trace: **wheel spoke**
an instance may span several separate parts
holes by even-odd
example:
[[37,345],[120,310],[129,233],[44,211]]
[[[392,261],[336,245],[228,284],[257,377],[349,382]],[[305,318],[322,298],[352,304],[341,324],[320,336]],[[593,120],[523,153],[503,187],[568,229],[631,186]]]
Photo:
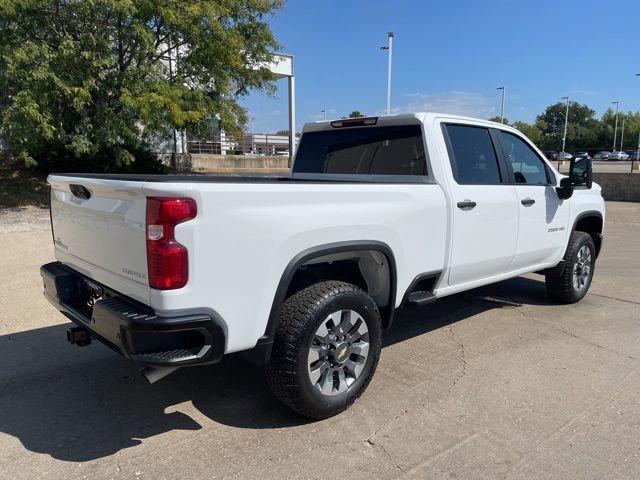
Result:
[[357,324],[357,328],[350,333],[349,338],[351,343],[356,342],[368,334],[368,330],[365,321],[361,319]]
[[357,313],[351,310],[344,310],[340,312],[340,322],[337,326],[334,333],[339,336],[347,335],[348,333],[354,325],[355,321],[359,317]]
[[308,360],[308,362],[310,366],[319,360],[324,354],[324,349],[320,346],[316,345],[312,345],[309,351]]
[[369,342],[360,341],[351,345],[351,351],[357,355],[361,357],[367,357],[369,349]]
[[315,338],[318,343],[325,344],[329,343],[329,337],[330,333],[327,325],[329,318],[327,318],[318,328],[315,334]]
[[364,369],[364,362],[360,363],[350,359],[345,362],[345,366],[351,373],[356,380],[360,375]]
[[309,376],[312,384],[315,385],[322,376],[329,368],[328,362],[324,361],[319,363],[314,367],[310,368],[309,372]]
[[327,321],[331,321],[332,325],[330,328],[331,333],[336,333],[337,329],[340,324],[342,320],[342,311],[338,311],[333,313],[328,316]]
[[332,393],[334,380],[334,372],[331,368],[327,368],[323,373],[318,385],[322,393],[326,395],[330,395]]
[[338,387],[337,389],[339,393],[345,392],[348,389],[349,385],[347,382],[347,380],[344,369],[342,367],[338,372]]

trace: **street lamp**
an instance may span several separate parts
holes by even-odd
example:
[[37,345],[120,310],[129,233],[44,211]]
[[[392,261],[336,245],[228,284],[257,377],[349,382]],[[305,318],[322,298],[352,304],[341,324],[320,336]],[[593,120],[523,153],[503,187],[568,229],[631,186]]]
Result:
[[618,116],[619,108],[619,101],[615,101],[611,103],[616,105],[615,123],[614,134],[614,138],[613,151],[614,153],[616,149],[617,135]]
[[324,110],[321,110],[321,112],[323,116],[323,120],[326,121],[327,117],[326,119],[326,109],[322,109]]
[[562,100],[566,100],[565,121],[563,138],[562,145],[562,152],[561,154],[564,161],[564,155],[565,153],[567,132],[568,124],[569,102],[569,96],[565,96],[567,97],[562,97]]
[[387,83],[387,100],[386,111],[387,115],[391,115],[391,82],[392,60],[392,55],[393,41],[394,33],[389,31],[387,35],[388,39],[388,45],[380,47],[380,50],[386,50],[388,53],[388,60]]
[[503,86],[499,87],[495,90],[500,90],[502,91],[501,108],[500,119],[501,123],[504,123],[504,116],[505,96],[505,87]]
[[254,143],[253,124],[255,117],[251,117],[250,120],[250,127],[251,147],[251,152],[253,155],[255,148]]

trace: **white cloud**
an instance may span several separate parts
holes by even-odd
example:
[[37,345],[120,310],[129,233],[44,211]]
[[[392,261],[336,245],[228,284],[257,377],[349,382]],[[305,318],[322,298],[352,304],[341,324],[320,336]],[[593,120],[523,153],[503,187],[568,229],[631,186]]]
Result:
[[[419,92],[409,93],[404,96],[410,99],[408,103],[392,108],[392,113],[424,112],[425,111],[461,115],[482,118],[489,118],[496,115],[498,109],[496,105],[499,100],[495,97],[488,97],[480,93],[474,92],[454,91],[431,94]],[[376,112],[383,115],[384,110]]]

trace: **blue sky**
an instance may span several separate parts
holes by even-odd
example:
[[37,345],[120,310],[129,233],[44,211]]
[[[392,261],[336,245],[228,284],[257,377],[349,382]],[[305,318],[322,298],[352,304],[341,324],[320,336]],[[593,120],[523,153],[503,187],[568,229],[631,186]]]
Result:
[[[386,32],[394,31],[392,106],[394,112],[431,110],[488,118],[499,113],[500,95],[495,88],[503,84],[507,87],[506,116],[509,120],[532,121],[546,106],[567,95],[579,102],[588,104],[600,114],[615,100],[620,100],[622,110],[640,110],[640,77],[633,76],[640,71],[640,0],[583,0],[480,1],[324,0],[320,1],[290,0],[269,22],[284,52],[295,55],[298,131],[305,122],[321,119],[321,109],[326,109],[330,118],[338,118],[356,109],[366,114],[383,113],[386,100],[386,53],[378,49],[386,43]],[[275,99],[254,93],[240,101],[254,119],[254,131],[272,132],[287,127],[286,81],[282,80]]]

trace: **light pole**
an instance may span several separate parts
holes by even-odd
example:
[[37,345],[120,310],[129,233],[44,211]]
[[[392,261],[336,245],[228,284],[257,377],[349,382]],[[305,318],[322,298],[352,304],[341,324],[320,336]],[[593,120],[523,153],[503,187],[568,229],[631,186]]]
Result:
[[386,50],[388,54],[388,60],[387,83],[387,95],[386,114],[389,115],[391,114],[391,96],[392,58],[393,41],[394,33],[389,31],[387,35],[388,39],[388,45],[380,47],[381,50]]
[[499,87],[495,90],[500,90],[502,91],[501,104],[501,108],[500,119],[501,123],[504,123],[504,116],[505,96],[505,87],[503,86]]
[[564,131],[562,145],[562,160],[564,160],[565,151],[566,147],[566,142],[568,123],[569,101],[569,96],[565,96],[567,97],[562,97],[562,100],[566,100],[565,119]]
[[321,112],[323,115],[323,119],[325,122],[327,118],[326,117],[326,109],[322,109],[324,110],[321,110]]
[[255,147],[254,144],[253,123],[255,118],[256,117],[251,117],[250,120],[250,128],[251,146],[251,152],[253,155]]
[[[638,140],[638,146],[636,154],[636,158],[639,163],[640,161],[640,133],[639,131]],[[631,167],[631,173],[633,173],[634,163],[634,159],[632,156]]]
[[616,105],[615,123],[614,134],[613,152],[615,152],[616,148],[617,136],[618,114],[619,110],[619,101],[615,101],[611,103]]

